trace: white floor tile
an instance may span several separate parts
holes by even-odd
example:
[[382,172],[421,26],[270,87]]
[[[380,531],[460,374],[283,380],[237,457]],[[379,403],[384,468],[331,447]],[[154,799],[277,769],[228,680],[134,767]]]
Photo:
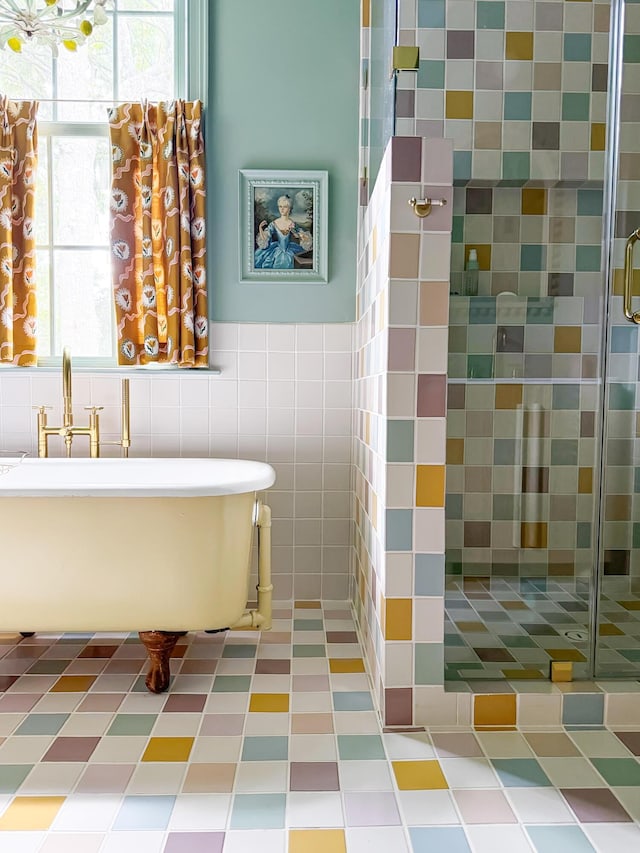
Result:
[[235,780],[235,793],[257,793],[261,792],[274,793],[287,792],[289,785],[289,763],[284,761],[276,762],[260,761],[240,762],[237,768]]
[[290,715],[285,713],[251,713],[246,716],[244,732],[245,736],[249,735],[256,736],[264,736],[271,735],[280,736],[289,734],[290,726]]
[[66,832],[88,832],[93,831],[104,832],[108,831],[122,803],[122,797],[114,795],[79,794],[68,796],[56,816],[51,829]]
[[434,748],[427,733],[384,733],[383,738],[384,742],[389,759],[398,760],[417,759],[428,760],[436,757]]
[[164,848],[165,836],[163,832],[129,831],[118,831],[108,834],[100,853],[162,853]]
[[231,795],[225,794],[183,794],[176,797],[169,824],[169,831],[220,831],[225,829],[231,803]]
[[600,758],[613,757],[621,757],[626,758],[630,757],[630,753],[619,739],[613,733],[606,731],[572,731],[567,733],[574,741],[580,750],[588,757]]
[[289,748],[289,760],[294,762],[327,761],[335,761],[337,756],[336,747],[336,740],[334,735],[292,735],[290,739]]
[[344,791],[393,791],[393,783],[388,762],[380,760],[363,760],[361,761],[344,761],[339,763],[340,788]]
[[475,853],[532,853],[533,849],[521,827],[517,826],[470,826],[466,827],[466,831]]
[[584,824],[582,828],[599,853],[620,853],[640,850],[640,827],[630,823],[607,823],[603,824]]
[[491,758],[533,758],[534,754],[524,737],[520,734],[516,732],[476,732],[476,736],[486,754]]
[[138,764],[134,771],[127,789],[127,794],[148,795],[173,795],[180,792],[188,764],[180,762],[146,762]]
[[196,713],[165,713],[158,716],[151,733],[152,737],[184,737],[195,736],[198,732],[202,719],[202,714]]
[[287,833],[283,830],[243,830],[241,831],[228,831],[225,836],[224,853],[247,853],[254,850],[264,853],[285,853],[287,842]]
[[39,762],[53,741],[55,736],[15,736],[7,739],[0,747],[0,764],[30,764]]
[[339,792],[290,792],[287,797],[286,820],[288,826],[298,828],[343,827],[344,821],[341,796]]
[[88,760],[92,763],[134,763],[140,760],[148,742],[148,738],[144,736],[111,736],[102,738]]
[[106,836],[101,833],[62,833],[53,833],[48,836],[38,853],[98,853]]
[[440,759],[440,765],[444,773],[450,788],[458,789],[481,788],[496,788],[500,787],[499,779],[488,760],[479,758],[453,758],[453,759]]
[[396,796],[399,802],[404,822],[409,826],[424,826],[429,825],[458,824],[460,819],[450,792],[442,790],[433,791],[400,791]]
[[379,733],[380,729],[380,723],[377,715],[375,711],[364,711],[360,712],[335,712],[334,717],[336,734],[366,734]]
[[3,832],[1,837],[2,845],[2,849],[7,851],[7,853],[37,853],[40,849],[46,836],[45,832]]
[[561,758],[538,758],[539,762],[551,782],[558,788],[566,787],[566,788],[606,787],[606,784],[587,759],[579,758],[563,757]]
[[411,853],[405,832],[401,827],[374,827],[372,828],[350,828],[346,830],[347,844],[348,853],[391,853]]
[[527,824],[542,823],[540,824],[573,823],[575,819],[561,794],[553,788],[547,787],[543,788],[523,787],[521,788],[508,788],[506,794],[520,822]]
[[235,762],[239,760],[241,750],[242,738],[238,736],[216,737],[203,737],[201,736],[196,738],[190,756],[191,763],[220,763]]
[[35,765],[33,769],[20,788],[20,795],[62,795],[71,793],[87,765],[74,762],[48,762]]

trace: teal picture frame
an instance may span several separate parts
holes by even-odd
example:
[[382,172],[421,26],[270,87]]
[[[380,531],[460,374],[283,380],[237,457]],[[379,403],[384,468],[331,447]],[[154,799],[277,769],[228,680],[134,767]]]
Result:
[[239,170],[240,281],[246,283],[328,283],[328,172],[319,170]]

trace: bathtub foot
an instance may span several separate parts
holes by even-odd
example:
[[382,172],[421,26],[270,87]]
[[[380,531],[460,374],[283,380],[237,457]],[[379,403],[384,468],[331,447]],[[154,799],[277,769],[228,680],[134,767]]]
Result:
[[145,681],[148,690],[154,693],[162,693],[168,688],[170,680],[170,655],[179,637],[184,635],[184,632],[145,631],[139,633],[140,639],[145,646],[148,654],[151,666]]

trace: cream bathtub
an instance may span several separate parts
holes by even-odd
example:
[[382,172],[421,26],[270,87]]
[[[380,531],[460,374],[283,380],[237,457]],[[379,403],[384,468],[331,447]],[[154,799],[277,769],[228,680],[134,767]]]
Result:
[[[163,639],[191,630],[224,628],[238,623],[270,626],[255,610],[244,615],[248,594],[253,527],[259,526],[262,540],[259,589],[270,596],[268,545],[269,508],[257,503],[256,492],[269,488],[276,478],[273,469],[266,464],[241,460],[191,459],[29,459],[0,461],[0,507],[0,529],[2,533],[2,593],[0,597],[0,631],[40,632],[109,631],[139,631],[152,657],[165,654],[156,647],[164,645]],[[159,687],[151,677],[150,690]]]

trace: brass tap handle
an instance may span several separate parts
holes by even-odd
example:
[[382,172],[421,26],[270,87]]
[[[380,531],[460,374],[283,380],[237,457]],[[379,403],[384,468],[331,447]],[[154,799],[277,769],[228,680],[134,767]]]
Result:
[[39,406],[32,406],[32,410],[39,412],[39,414],[45,414],[46,411],[54,409],[53,408],[53,406],[49,406],[41,405]]
[[88,411],[92,414],[95,414],[100,411],[104,410],[104,406],[86,406],[85,405],[84,410]]

